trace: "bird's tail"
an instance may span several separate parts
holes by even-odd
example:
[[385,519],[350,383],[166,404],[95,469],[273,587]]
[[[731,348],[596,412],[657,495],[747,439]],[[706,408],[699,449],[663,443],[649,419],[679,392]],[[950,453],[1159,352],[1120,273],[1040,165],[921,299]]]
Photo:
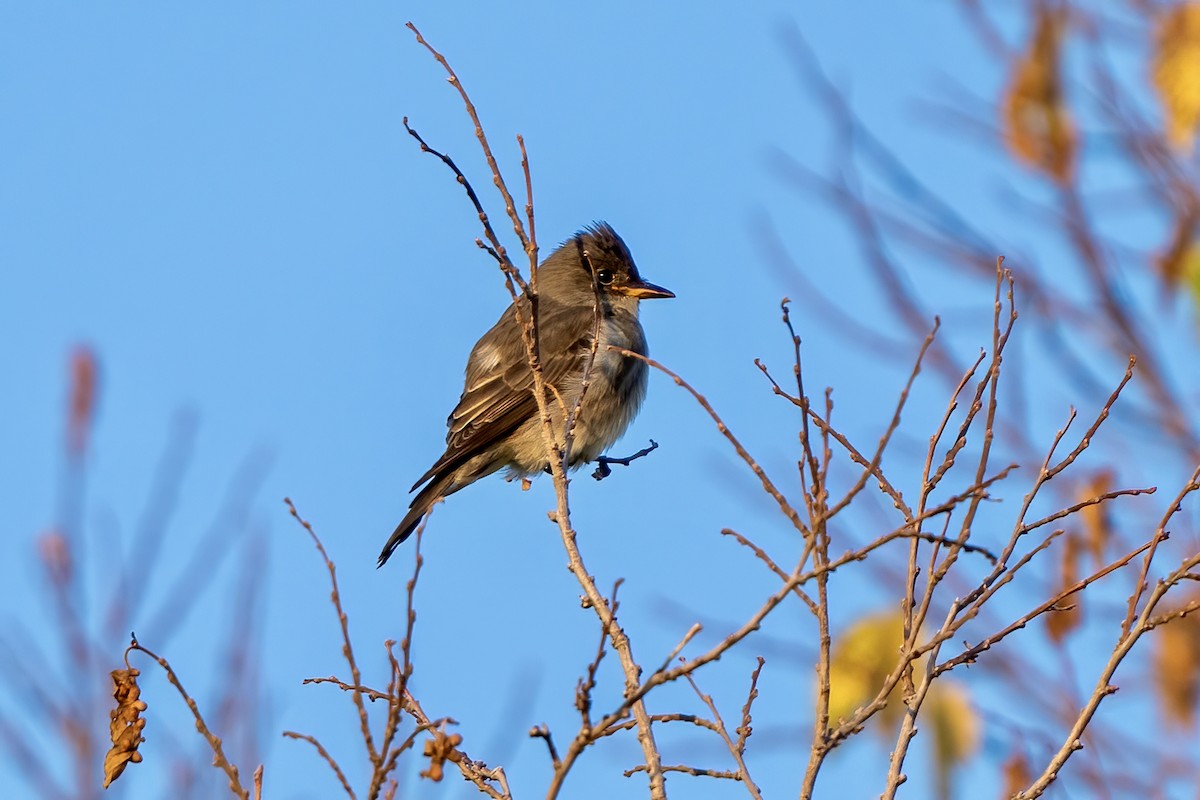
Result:
[[424,487],[413,500],[407,513],[386,543],[378,557],[378,566],[382,567],[393,553],[395,549],[411,535],[435,503],[462,487],[455,484],[453,472],[438,476]]

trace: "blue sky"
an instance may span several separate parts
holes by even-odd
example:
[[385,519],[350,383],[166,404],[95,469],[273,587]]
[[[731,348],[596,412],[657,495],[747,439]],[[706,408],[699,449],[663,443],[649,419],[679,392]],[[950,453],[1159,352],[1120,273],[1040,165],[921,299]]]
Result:
[[[148,589],[152,607],[183,571],[219,572],[187,616],[155,633],[170,640],[162,649],[201,701],[219,679],[213,652],[239,611],[226,587],[248,556],[233,543],[188,561],[244,470],[261,477],[243,524],[226,523],[236,536],[264,535],[268,555],[255,565],[266,609],[263,659],[268,796],[279,798],[335,797],[333,778],[306,745],[277,737],[282,728],[317,733],[350,765],[358,727],[345,697],[300,680],[344,671],[323,568],[281,501],[290,496],[332,552],[369,682],[383,683],[382,641],[401,637],[408,553],[377,572],[376,553],[407,506],[407,488],[441,452],[445,417],[457,399],[467,352],[508,302],[496,269],[474,246],[478,223],[448,172],[404,135],[402,116],[471,176],[506,232],[461,104],[439,68],[403,26],[410,19],[450,59],[474,98],[506,174],[518,186],[517,132],[528,142],[543,253],[590,221],[606,219],[625,237],[644,276],[679,296],[642,307],[652,353],[700,388],[768,468],[787,476],[795,456],[795,419],[752,366],[758,356],[786,375],[790,348],[776,311],[782,295],[795,297],[810,386],[834,385],[847,431],[874,442],[910,365],[847,352],[836,331],[807,314],[795,282],[769,262],[755,234],[763,218],[776,224],[802,270],[864,320],[888,311],[833,212],[780,177],[779,150],[819,170],[831,163],[836,143],[818,105],[802,89],[780,31],[794,26],[867,119],[939,190],[955,191],[980,227],[1001,218],[981,146],[950,144],[916,101],[952,80],[989,99],[1004,77],[974,49],[956,14],[941,4],[605,4],[602,8],[535,2],[512,8],[371,2],[334,10],[321,4],[11,4],[0,11],[0,334],[0,372],[8,376],[0,425],[0,484],[7,499],[0,545],[12,614],[41,629],[47,624],[33,540],[56,519],[68,352],[78,342],[93,347],[101,363],[101,397],[88,467],[84,521],[92,547],[127,552],[179,414],[195,422],[191,455]],[[540,722],[570,737],[574,683],[595,648],[596,623],[579,608],[555,528],[544,520],[553,498],[549,480],[524,493],[496,477],[439,506],[425,540],[413,688],[431,714],[455,716],[472,756],[506,764],[518,797],[545,790],[545,752],[523,735]],[[623,576],[622,611],[642,661],[656,665],[695,619],[706,621],[705,643],[753,610],[774,586],[719,530],[733,527],[785,548],[789,534],[698,407],[657,374],[644,410],[617,451],[659,441],[661,450],[598,485],[581,472],[571,501],[586,559],[602,587]],[[770,795],[794,792],[809,721],[764,710],[759,780]],[[619,775],[639,758],[633,738],[605,744],[581,763],[569,797],[602,797],[633,791]],[[804,651],[767,659],[762,703],[804,709],[811,691]],[[145,764],[132,768],[110,794],[138,798],[158,787],[153,746],[169,740],[191,748],[189,723],[176,715],[150,725]],[[741,705],[755,645],[699,677],[732,717]],[[825,786],[876,795],[881,777],[835,756]],[[953,314],[988,306],[991,297],[944,285],[929,290],[929,306]],[[467,797],[459,779],[415,788],[416,758],[404,765],[402,789],[429,797]],[[687,736],[669,760],[721,761],[716,744]],[[729,786],[673,776],[680,797],[729,797]],[[150,706],[167,714],[177,701],[155,677]],[[805,619],[795,608],[772,620],[780,640]],[[965,358],[987,341],[967,325],[958,329]],[[881,595],[866,588],[849,605],[876,608]],[[686,691],[668,689],[661,707],[692,703]],[[938,413],[945,398],[933,391],[919,419]],[[91,588],[101,594],[105,575],[90,572]],[[0,764],[0,785],[18,778]]]

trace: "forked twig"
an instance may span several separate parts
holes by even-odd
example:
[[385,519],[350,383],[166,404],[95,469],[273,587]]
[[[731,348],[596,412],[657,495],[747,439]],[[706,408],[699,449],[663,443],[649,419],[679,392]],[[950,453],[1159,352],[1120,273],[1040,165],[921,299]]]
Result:
[[796,530],[807,538],[810,532],[794,507],[784,496],[732,432],[703,395],[679,375],[655,360],[636,352],[610,344],[608,349],[628,357],[640,360],[665,374],[694,398],[709,415],[722,435],[732,444],[736,452],[760,480],[765,491],[774,499],[784,514],[792,523]]

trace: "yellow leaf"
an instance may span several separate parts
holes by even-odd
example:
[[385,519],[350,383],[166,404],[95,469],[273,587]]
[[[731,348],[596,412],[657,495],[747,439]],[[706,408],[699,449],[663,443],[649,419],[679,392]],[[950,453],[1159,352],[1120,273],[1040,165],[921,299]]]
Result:
[[1063,97],[1060,67],[1060,53],[1065,14],[1039,4],[1034,33],[1028,49],[1016,63],[1005,101],[1005,128],[1010,148],[1017,157],[1032,167],[1045,172],[1060,182],[1068,182],[1073,174],[1076,145],[1075,130]]
[[1193,241],[1186,254],[1182,271],[1185,279],[1192,293],[1195,304],[1200,308],[1200,241]]
[[[830,717],[833,722],[847,717],[878,694],[887,676],[895,668],[903,642],[903,621],[899,612],[887,612],[864,617],[836,638],[831,656],[830,671]],[[880,714],[884,731],[889,730],[899,718],[902,709],[894,691],[888,705]]]
[[980,737],[980,719],[970,702],[966,690],[956,683],[940,680],[931,686],[926,704],[925,717],[932,729],[934,766],[939,797],[946,798],[950,797],[950,777],[955,769],[968,759],[977,749]]
[[1165,12],[1158,21],[1152,69],[1152,81],[1164,108],[1167,138],[1176,147],[1182,150],[1190,150],[1194,141],[1195,130],[1200,120],[1200,3],[1188,2],[1176,6]]
[[[832,721],[846,718],[878,695],[887,677],[896,667],[904,641],[902,614],[888,611],[867,616],[857,621],[835,639],[830,664],[830,716]],[[980,722],[964,688],[943,678],[932,683],[920,716],[931,728],[933,740],[932,752],[940,784],[948,787],[951,773],[977,750],[980,737]],[[905,710],[900,697],[904,685],[901,681],[890,695],[888,704],[878,715],[877,731],[886,737],[893,735]],[[913,680],[919,683],[923,678],[924,672],[919,661],[913,665]],[[939,796],[948,797],[948,790]]]

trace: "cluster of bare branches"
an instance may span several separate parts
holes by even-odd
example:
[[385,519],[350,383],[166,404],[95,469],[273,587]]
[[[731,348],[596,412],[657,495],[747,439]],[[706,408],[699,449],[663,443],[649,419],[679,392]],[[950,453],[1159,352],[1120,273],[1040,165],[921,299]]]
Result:
[[[932,437],[913,501],[905,500],[905,483],[888,478],[881,465],[935,333],[928,334],[883,436],[873,449],[859,448],[832,423],[832,393],[827,391],[821,413],[811,407],[803,385],[799,342],[784,306],[784,316],[794,347],[795,392],[785,389],[761,363],[772,390],[800,411],[804,506],[795,508],[695,387],[665,367],[646,359],[696,399],[806,544],[801,558],[789,569],[746,536],[726,530],[780,582],[757,611],[710,650],[680,658],[701,628],[693,624],[649,676],[636,662],[622,697],[601,714],[595,713],[597,674],[608,651],[616,649],[612,635],[618,608],[616,585],[597,615],[603,635],[577,687],[575,702],[582,723],[561,753],[549,728],[537,725],[529,734],[545,741],[552,763],[547,797],[559,796],[570,769],[590,746],[607,737],[640,729],[632,710],[655,688],[683,678],[692,688],[711,716],[681,712],[646,714],[647,727],[687,723],[718,737],[731,756],[732,770],[665,762],[655,738],[641,744],[654,755],[625,774],[647,773],[651,796],[665,796],[664,776],[671,772],[740,782],[752,798],[762,795],[750,772],[747,750],[762,658],[753,671],[737,728],[730,732],[713,698],[698,687],[697,672],[742,643],[781,604],[796,599],[811,613],[819,638],[813,738],[800,796],[813,796],[822,765],[831,751],[864,731],[894,702],[903,709],[884,794],[890,798],[905,780],[904,764],[925,704],[939,679],[956,668],[977,662],[992,648],[1039,617],[1061,612],[1074,596],[1142,557],[1137,586],[1109,660],[1096,672],[1097,687],[1045,767],[1020,796],[1038,797],[1080,745],[1084,730],[1110,691],[1114,672],[1144,632],[1196,610],[1196,602],[1166,612],[1162,608],[1167,592],[1184,580],[1197,578],[1200,553],[1191,555],[1150,585],[1152,561],[1172,519],[1188,496],[1200,488],[1195,472],[1174,498],[1147,541],[1004,624],[958,647],[951,644],[992,600],[1062,536],[1064,521],[1117,498],[1152,493],[1153,489],[1110,489],[1036,518],[1029,514],[1045,485],[1071,467],[1096,436],[1133,374],[1132,362],[1099,413],[1066,455],[1057,453],[1075,418],[1074,411],[1054,438],[1005,539],[978,544],[976,512],[1014,472],[1014,465],[992,466],[991,433],[1001,412],[997,395],[1003,355],[1015,322],[1010,274],[998,270],[992,344],[962,376]],[[397,760],[426,733],[427,776],[437,779],[448,762],[490,798],[511,798],[503,767],[491,767],[467,755],[449,717],[430,719],[409,690],[415,590],[422,563],[418,530],[414,573],[407,585],[407,626],[397,657],[394,642],[385,643],[390,679],[385,691],[364,686],[337,585],[336,570],[315,533],[289,503],[289,510],[311,535],[329,572],[350,680],[331,676],[307,682],[333,684],[349,694],[357,710],[371,766],[367,797],[395,797]],[[830,715],[832,685],[837,681],[828,582],[831,575],[897,545],[908,552],[907,580],[903,583],[902,638],[899,653],[880,653],[890,666],[871,697],[843,717]],[[900,523],[863,546],[837,555],[830,550],[844,513],[872,484],[892,501]],[[963,557],[981,558],[991,566],[970,592],[947,601],[936,618],[932,614]],[[314,735],[287,732],[283,735],[310,742],[334,772],[348,797],[356,796],[346,772]],[[836,489],[829,473],[838,457],[856,465],[859,473],[847,488]],[[246,796],[214,735],[205,732],[236,796]],[[366,701],[383,703],[384,725],[376,745]],[[962,458],[979,427],[984,444],[972,460]],[[563,480],[555,522],[563,525],[568,485]],[[965,471],[965,485],[946,492],[945,481]],[[401,737],[401,719],[407,717],[413,723]]]
[[[45,602],[14,603],[0,624],[0,665],[6,677],[0,697],[0,745],[25,782],[40,797],[94,798],[128,762],[137,762],[146,703],[139,698],[138,671],[128,665],[108,676],[104,668],[113,662],[113,644],[126,638],[134,619],[164,645],[172,642],[196,607],[216,586],[237,603],[236,635],[213,647],[213,671],[226,676],[212,695],[212,724],[235,738],[230,747],[242,759],[255,757],[260,706],[257,645],[262,609],[254,565],[261,563],[263,540],[248,512],[267,465],[260,455],[251,455],[236,473],[212,523],[189,554],[172,554],[162,546],[172,538],[175,509],[193,449],[197,423],[194,413],[180,413],[173,422],[143,510],[131,536],[123,537],[113,523],[101,532],[84,520],[95,411],[101,394],[98,357],[88,346],[78,346],[70,357],[61,481],[54,523],[38,536],[35,575],[43,582]],[[164,736],[162,754],[172,764],[174,797],[207,796],[212,787],[196,770],[198,743]],[[231,560],[242,565],[232,576],[223,576],[221,566]],[[116,696],[118,707],[110,712],[106,695]],[[112,740],[110,758],[103,755]]]
[[[927,102],[921,111],[929,118],[952,123],[949,130],[962,142],[981,145],[1014,167],[1002,193],[1018,210],[1020,224],[1059,238],[1069,247],[1070,264],[1049,261],[1035,253],[1021,255],[1022,310],[1042,349],[1076,390],[1089,397],[1103,392],[1105,367],[1138,357],[1140,389],[1124,405],[1121,415],[1157,439],[1165,436],[1185,464],[1200,460],[1200,440],[1187,391],[1196,389],[1192,376],[1170,352],[1171,302],[1194,280],[1200,177],[1191,138],[1180,144],[1168,103],[1165,123],[1155,119],[1144,98],[1171,87],[1131,84],[1118,66],[1115,51],[1148,49],[1156,76],[1164,73],[1171,47],[1185,49],[1194,33],[1189,19],[1200,15],[1189,2],[1156,9],[1140,2],[1112,5],[1039,0],[1017,15],[1027,31],[1026,43],[1008,43],[982,3],[962,0],[965,18],[981,45],[1011,76],[999,102],[973,97],[961,86],[949,101]],[[914,287],[913,270],[897,253],[914,252],[922,269],[992,281],[996,254],[1016,249],[1009,243],[1017,233],[983,231],[956,206],[955,199],[940,194],[859,116],[839,87],[824,74],[798,32],[789,29],[783,39],[799,75],[840,135],[835,166],[826,177],[781,152],[776,164],[789,181],[832,202],[854,233],[866,267],[885,293],[902,332],[915,341],[923,337],[931,311]],[[814,301],[806,311],[829,318],[839,330],[868,347],[904,348],[904,337],[855,323],[797,267],[790,272]],[[1158,215],[1169,239],[1131,242],[1128,237],[1148,236],[1128,221],[1132,208]],[[1126,183],[1117,190],[1088,189],[1092,169],[1118,172]],[[1010,446],[1025,456],[1036,450],[1022,425],[1003,429]],[[795,267],[795,260],[777,235],[764,228],[771,259]],[[952,386],[962,369],[948,353],[932,362],[939,376]],[[1072,75],[1062,63],[1077,54],[1086,68]],[[1141,287],[1157,280],[1158,297],[1142,295]],[[978,116],[996,112],[996,122]],[[1047,199],[1031,199],[1035,188]]]
[[[1118,405],[1105,405],[1105,435],[1090,456],[1041,490],[1063,509],[1111,491],[1126,475],[1181,488],[1180,503],[1193,490],[1197,460],[1195,342],[1198,248],[1195,67],[1188,59],[1200,40],[1200,7],[1190,2],[1151,4],[1042,1],[1004,9],[966,0],[960,4],[968,30],[1008,78],[998,99],[982,97],[951,79],[947,99],[921,103],[920,116],[938,122],[937,135],[988,154],[990,165],[1006,167],[993,187],[961,186],[971,196],[999,195],[1018,230],[982,229],[963,209],[966,199],[936,189],[849,103],[846,93],[825,75],[797,32],[783,37],[801,79],[838,133],[833,168],[819,173],[781,152],[774,165],[805,194],[817,192],[851,229],[866,268],[895,316],[868,326],[810,279],[774,228],[761,229],[769,254],[803,288],[804,312],[837,328],[842,343],[858,343],[866,353],[899,352],[925,337],[931,300],[919,289],[944,277],[982,284],[994,280],[996,253],[1016,254],[1025,350],[1050,367],[1012,369],[992,447],[1024,465],[1041,458],[1030,416],[1048,411],[1047,396],[1095,399],[1107,392],[1108,375],[1135,358],[1138,374]],[[1119,625],[1121,659],[1141,633],[1176,619],[1136,663],[1122,687],[1147,705],[1158,699],[1164,725],[1194,728],[1200,654],[1188,615],[1197,595],[1187,590],[1168,603],[1156,596],[1161,581],[1173,587],[1194,576],[1194,519],[1171,505],[1155,530],[1138,504],[1111,510],[1097,503],[1054,523],[1065,531],[1049,545],[1041,578],[1049,605],[1039,649],[1018,648],[996,653],[981,667],[998,681],[992,689],[1016,702],[984,713],[988,724],[1008,729],[1013,793],[1048,749],[1052,730],[1066,729],[1096,755],[1074,761],[1072,773],[1094,793],[1109,793],[1119,773],[1121,790],[1139,796],[1158,790],[1163,776],[1195,776],[1198,766],[1177,748],[1162,746],[1162,728],[1092,721],[1083,737],[1079,710],[1095,709],[1111,684],[1094,684],[1095,642]],[[934,377],[950,389],[958,385],[965,366],[949,347],[927,359]],[[1017,244],[1032,232],[1066,246],[1055,259]],[[1002,598],[980,612],[980,622],[999,623],[996,613],[1011,608]],[[1090,564],[1107,581],[1083,598]],[[892,581],[905,578],[896,567],[878,563],[875,570]],[[1043,723],[1014,724],[1012,716],[1026,698],[1022,712]],[[1184,534],[1166,543],[1168,522]],[[1118,554],[1141,569],[1119,569]],[[970,583],[956,584],[956,592],[972,592]]]
[[[1087,226],[1082,192],[1049,144],[1047,174],[1062,187],[1062,203],[1081,256],[1097,272],[1124,371],[1071,362],[1071,375],[1087,372],[1080,391],[1108,398],[1081,432],[1073,408],[1049,443],[1033,441],[1000,392],[1017,316],[1016,284],[1048,321],[1078,317],[1039,277],[1015,279],[981,237],[976,243],[938,238],[869,204],[851,183],[831,187],[871,250],[871,262],[921,344],[879,441],[863,447],[834,422],[832,388],[814,403],[805,387],[801,343],[784,300],[780,307],[791,350],[789,381],[758,361],[769,393],[794,407],[799,449],[796,459],[802,502],[794,503],[698,389],[666,366],[629,350],[689,394],[753,476],[801,547],[781,554],[741,531],[723,530],[764,570],[763,600],[708,648],[698,648],[699,621],[680,631],[676,646],[656,657],[636,652],[618,617],[618,579],[606,594],[585,564],[571,516],[567,473],[582,393],[569,407],[542,375],[537,320],[537,245],[529,157],[518,135],[526,200],[520,210],[495,159],[475,107],[454,68],[409,24],[418,41],[441,64],[465,105],[517,241],[529,260],[527,274],[513,262],[467,175],[404,122],[422,149],[443,160],[466,191],[484,231],[477,243],[501,268],[521,325],[557,501],[550,516],[600,634],[573,694],[579,724],[568,736],[537,724],[528,734],[544,743],[549,757],[546,797],[562,797],[573,769],[594,745],[613,737],[634,735],[643,759],[624,772],[627,777],[644,775],[650,798],[666,798],[668,774],[734,782],[755,799],[764,795],[755,776],[754,708],[766,662],[761,656],[734,701],[703,691],[705,667],[752,644],[750,637],[782,608],[799,607],[808,621],[795,635],[817,643],[813,663],[816,681],[805,770],[797,772],[795,791],[803,798],[815,797],[829,755],[871,731],[892,737],[881,795],[892,799],[905,782],[920,727],[948,727],[952,766],[970,757],[968,712],[952,700],[970,665],[994,663],[999,672],[1024,663],[1003,646],[1038,621],[1065,637],[1083,597],[1103,588],[1128,592],[1106,658],[1077,666],[1089,674],[1091,690],[1057,720],[1056,739],[996,779],[1008,796],[1041,797],[1088,742],[1099,710],[1115,690],[1114,676],[1148,631],[1190,619],[1200,602],[1179,587],[1200,578],[1200,551],[1163,546],[1200,486],[1200,466],[1173,482],[1167,502],[1148,515],[1149,500],[1115,502],[1152,494],[1155,487],[1115,488],[1115,480],[1076,475],[1079,461],[1106,434],[1134,379],[1145,382],[1145,403],[1133,416],[1174,439],[1190,464],[1200,459],[1193,428],[1163,364],[1117,300],[1095,232]],[[450,716],[430,717],[410,688],[423,529],[417,531],[414,573],[407,583],[407,616],[402,639],[384,643],[387,678],[384,690],[367,685],[352,641],[334,564],[314,530],[288,501],[289,511],[311,536],[328,571],[349,675],[309,679],[345,691],[356,712],[368,762],[361,770],[338,762],[314,733],[284,732],[312,746],[350,798],[363,775],[366,798],[398,796],[400,759],[423,741],[422,776],[434,781],[453,769],[489,798],[512,798],[504,768],[469,756]],[[932,250],[987,269],[991,285],[991,340],[965,365],[937,340],[940,329],[897,278],[901,271],[879,244],[888,226],[926,242]],[[866,655],[846,655],[858,634],[839,611],[834,574],[871,569],[888,572],[898,613],[885,621],[887,646],[869,642]],[[950,388],[946,406],[928,438],[920,467],[884,466],[921,371],[929,364]],[[128,661],[117,682],[120,699],[112,730],[118,759],[135,761],[140,711]],[[168,663],[135,642],[130,649],[150,655],[184,697],[235,796],[250,797],[220,741]],[[725,765],[700,764],[689,751],[678,756],[663,731],[686,726],[712,738],[727,756]],[[649,701],[664,685],[688,684],[703,710],[652,711]],[[1108,536],[1111,525],[1096,521],[1114,505],[1129,506],[1134,523],[1123,537]],[[863,542],[857,509],[881,496],[888,508]],[[859,126],[839,93],[823,83],[832,114],[846,125]],[[1081,569],[1079,530],[1101,530],[1090,567]],[[603,693],[598,677],[611,653],[622,680],[617,693]],[[1047,565],[1063,564],[1060,582],[1048,591],[1037,573]],[[1007,517],[988,505],[1006,494],[1022,498]],[[736,728],[730,729],[721,701],[739,703]],[[1003,450],[1039,466],[1024,474]],[[585,390],[600,338],[596,335],[583,380]],[[262,767],[255,776],[254,796],[262,796]],[[847,689],[855,675],[868,676],[858,689]]]

